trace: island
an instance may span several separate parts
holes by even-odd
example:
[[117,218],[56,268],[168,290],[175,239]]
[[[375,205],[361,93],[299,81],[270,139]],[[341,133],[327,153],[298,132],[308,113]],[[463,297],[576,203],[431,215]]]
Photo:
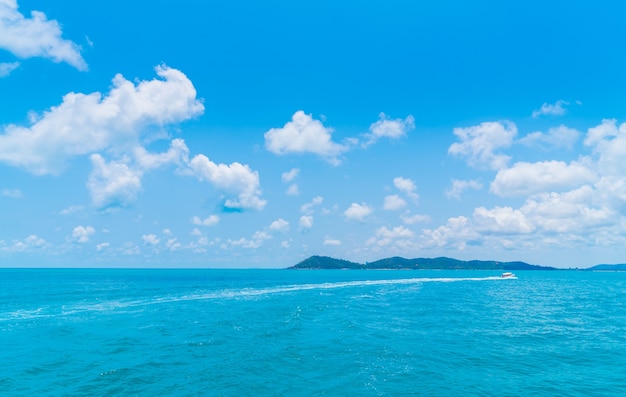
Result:
[[367,262],[363,264],[325,256],[312,256],[287,269],[352,269],[375,270],[494,270],[507,271],[530,270],[558,270],[553,267],[534,265],[519,261],[508,262],[475,260],[465,261],[446,257],[428,258],[420,258],[408,259],[400,257],[394,257],[381,259],[373,262]]

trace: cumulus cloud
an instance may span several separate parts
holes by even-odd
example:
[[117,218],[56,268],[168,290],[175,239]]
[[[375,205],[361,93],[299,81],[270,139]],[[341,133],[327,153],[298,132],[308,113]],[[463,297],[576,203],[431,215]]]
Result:
[[479,181],[475,180],[461,180],[453,179],[451,187],[446,190],[446,196],[449,198],[454,198],[460,200],[462,194],[465,190],[470,189],[478,190],[482,189],[483,185]]
[[281,177],[282,181],[286,183],[291,182],[297,177],[300,171],[300,169],[296,168],[294,168],[290,170],[290,171],[282,173]]
[[600,201],[594,203],[599,192],[590,186],[583,186],[565,193],[544,193],[528,199],[520,209],[533,223],[536,227],[547,233],[588,233],[598,227],[621,223],[617,210]]
[[486,168],[497,170],[505,167],[509,161],[510,157],[498,152],[499,149],[509,147],[512,143],[517,134],[517,128],[514,123],[507,121],[500,122],[484,122],[479,125],[463,128],[456,128],[452,131],[460,140],[449,147],[448,153],[467,159],[469,165],[478,168]]
[[476,223],[476,229],[484,233],[489,232],[495,233],[512,234],[524,234],[533,232],[536,229],[522,211],[514,209],[510,207],[496,207],[488,211],[485,207],[479,207],[474,210],[474,219]]
[[202,219],[198,216],[194,216],[192,219],[192,223],[195,225],[208,226],[212,226],[217,225],[220,219],[219,216],[215,215],[211,215],[204,219]]
[[387,246],[395,244],[401,247],[406,247],[413,244],[414,232],[403,226],[398,226],[390,229],[385,226],[382,226],[375,231],[375,236],[370,238],[366,241],[366,245],[381,247]]
[[182,139],[174,139],[171,143],[170,147],[166,152],[160,153],[154,153],[148,152],[143,146],[136,146],[133,152],[135,161],[139,167],[141,169],[145,171],[151,170],[170,164],[175,164],[180,165],[188,163],[189,150],[188,148]]
[[269,228],[271,231],[275,231],[284,232],[289,230],[289,222],[288,222],[281,218],[279,218],[270,224]]
[[19,62],[12,62],[10,63],[0,63],[0,78],[6,77],[7,76],[21,65],[20,64]]
[[262,246],[265,241],[273,237],[266,232],[258,231],[249,239],[243,238],[236,240],[228,239],[222,246],[222,248],[227,249],[230,247],[240,247],[250,249],[256,249]]
[[400,217],[405,224],[409,224],[409,225],[426,222],[430,221],[430,217],[428,215],[418,214],[412,214],[408,211],[402,215]]
[[96,250],[99,252],[104,250],[110,246],[110,244],[109,242],[105,242],[96,245]]
[[610,239],[612,235],[624,229],[617,210],[604,202],[601,193],[589,184],[563,193],[539,193],[527,198],[521,207],[499,206],[492,208],[479,207],[475,209],[471,218],[461,216],[449,219],[447,224],[436,229],[425,229],[423,236],[428,245],[460,249],[465,249],[469,245],[481,245],[492,244],[508,249],[516,248],[521,249],[537,248],[548,244],[565,247],[572,242],[578,245],[590,238],[597,245],[599,237],[603,240]]
[[470,224],[470,220],[466,217],[461,216],[448,219],[445,225],[443,225],[435,229],[423,229],[423,237],[427,246],[444,247],[452,248],[462,250],[466,249],[469,242],[475,241],[480,239],[480,235]]
[[342,244],[342,243],[340,240],[331,238],[330,237],[326,237],[323,242],[323,245],[330,246],[338,246]]
[[416,192],[416,186],[414,182],[410,179],[401,177],[396,177],[393,181],[395,187],[402,192],[408,197],[415,201],[419,200],[419,196]]
[[414,117],[411,115],[407,116],[404,120],[400,119],[389,119],[385,113],[380,113],[378,121],[370,125],[369,133],[365,134],[366,140],[362,146],[368,146],[374,143],[384,137],[392,139],[398,139],[406,135],[411,130],[415,129]]
[[[137,148],[141,136],[154,127],[180,122],[201,114],[205,108],[196,97],[196,92],[192,84],[182,72],[163,66],[158,66],[155,71],[160,78],[135,84],[118,75],[113,80],[113,87],[106,96],[97,92],[89,94],[71,93],[65,95],[61,104],[43,113],[28,127],[13,125],[6,126],[0,134],[0,162],[23,168],[35,174],[58,174],[63,170],[69,160],[75,157],[108,150],[117,153],[125,147]],[[160,160],[147,158],[147,162]]]
[[553,104],[544,103],[540,109],[533,110],[532,117],[535,118],[544,115],[562,116],[566,113],[566,109],[562,106],[570,104],[566,101],[562,100],[558,100]]
[[626,158],[626,123],[622,123],[618,127],[615,119],[603,120],[600,125],[589,129],[585,138],[584,144],[592,149],[594,155],[597,160],[599,171],[603,177],[622,178],[626,178],[626,161],[623,160]]
[[312,214],[313,212],[313,207],[321,205],[323,201],[324,200],[322,196],[316,196],[309,202],[301,206],[301,212],[302,212],[306,214]]
[[[300,170],[298,168],[294,168],[290,170],[290,171],[282,173],[281,178],[283,182],[288,183],[293,181],[298,175]],[[286,192],[287,195],[295,196],[299,195],[299,190],[298,185],[294,183],[289,186]]]
[[558,148],[561,147],[571,149],[578,140],[581,134],[580,132],[575,129],[569,128],[563,125],[556,127],[550,128],[547,133],[539,132],[533,132],[520,139],[518,142],[530,146],[541,146],[545,145]]
[[357,204],[359,203],[352,203],[349,208],[344,211],[344,215],[346,219],[351,220],[362,221],[373,212],[373,208],[365,203]]
[[138,194],[141,190],[141,181],[144,173],[169,164],[177,164],[181,169],[187,166],[189,150],[182,139],[174,139],[167,152],[159,153],[151,153],[142,147],[136,147],[130,156],[124,155],[118,160],[106,161],[101,154],[91,154],[91,159],[93,167],[87,185],[91,195],[94,206],[100,209],[108,209],[127,206],[137,199]]
[[224,206],[228,209],[255,209],[260,210],[265,206],[266,201],[260,198],[261,193],[259,176],[257,171],[251,170],[249,166],[237,162],[227,165],[222,163],[216,164],[204,155],[197,155],[190,161],[189,165],[195,175],[201,180],[205,180],[210,182],[218,188],[237,195],[236,199],[230,198],[226,200]]
[[7,50],[20,58],[42,57],[50,59],[55,62],[65,62],[81,70],[87,70],[87,65],[80,53],[81,48],[73,42],[63,39],[60,24],[55,20],[48,20],[45,14],[39,11],[31,11],[31,18],[27,18],[19,12],[16,0],[0,0],[0,48]]
[[[422,236],[424,243],[428,246],[462,249],[472,246],[528,251],[548,246],[564,248],[626,243],[626,222],[622,214],[626,198],[626,140],[626,123],[618,124],[616,120],[610,119],[588,129],[583,143],[592,153],[569,162],[554,160],[532,162],[517,162],[513,166],[497,168],[497,173],[490,187],[491,192],[502,197],[520,197],[524,200],[520,206],[477,207],[470,217],[461,216],[450,218],[446,224],[435,229],[425,229]],[[570,137],[572,143],[580,136],[577,131],[562,126],[537,139],[545,143],[556,143],[556,136]]]
[[126,207],[135,200],[142,188],[141,181],[141,171],[131,169],[126,163],[113,161],[107,163],[105,159],[99,154],[92,154],[91,158],[93,169],[88,179],[87,186],[90,192],[94,206],[100,209],[108,209],[118,207]]
[[146,245],[153,245],[151,246],[157,245],[160,243],[160,239],[154,234],[145,234],[147,235],[142,235],[142,239]]
[[13,244],[6,246],[2,245],[2,241],[0,239],[0,251],[9,252],[22,252],[27,251],[33,249],[40,249],[45,247],[49,244],[43,239],[34,234],[32,234],[22,240],[17,240],[13,241]]
[[312,228],[313,224],[313,216],[309,215],[304,215],[300,217],[299,222],[299,226],[300,230],[307,230]]
[[270,152],[281,155],[291,153],[312,153],[320,156],[335,164],[339,164],[338,156],[343,152],[349,149],[348,147],[332,141],[332,129],[325,127],[321,121],[313,119],[310,114],[306,114],[301,110],[294,113],[291,121],[286,123],[283,128],[272,128],[264,134],[266,147]]
[[399,210],[405,207],[406,205],[406,201],[401,198],[397,195],[388,195],[387,197],[386,195],[384,202],[383,209],[393,211]]
[[72,236],[72,240],[79,243],[84,243],[88,242],[91,236],[95,233],[95,229],[93,227],[89,226],[83,227],[85,226],[78,226],[73,229]]
[[591,168],[590,160],[584,158],[579,161],[572,162],[568,164],[561,161],[544,161],[533,163],[519,162],[508,168],[499,170],[494,180],[491,184],[490,191],[499,196],[505,197],[526,196],[536,193],[568,190],[588,183],[592,183],[598,179],[597,175]]

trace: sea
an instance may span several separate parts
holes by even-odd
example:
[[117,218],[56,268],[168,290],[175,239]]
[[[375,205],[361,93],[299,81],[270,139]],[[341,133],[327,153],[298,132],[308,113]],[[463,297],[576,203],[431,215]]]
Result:
[[0,269],[0,396],[552,396],[626,396],[626,272],[563,271],[518,271],[515,278],[503,278],[495,271],[349,270],[83,269]]

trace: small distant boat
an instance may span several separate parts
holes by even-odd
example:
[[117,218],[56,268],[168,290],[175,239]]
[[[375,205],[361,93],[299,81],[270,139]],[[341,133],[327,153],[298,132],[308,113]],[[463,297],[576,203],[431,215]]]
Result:
[[509,272],[506,272],[502,273],[501,277],[504,278],[511,278],[516,277],[514,273]]

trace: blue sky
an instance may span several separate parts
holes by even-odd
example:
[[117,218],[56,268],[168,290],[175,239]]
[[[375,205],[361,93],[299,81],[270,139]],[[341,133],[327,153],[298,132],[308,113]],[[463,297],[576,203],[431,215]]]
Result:
[[626,87],[622,49],[625,39],[620,18],[625,8],[617,3],[455,1],[287,2],[108,1],[104,2],[0,0],[0,266],[223,267],[287,267],[311,255],[326,255],[362,262],[390,256],[510,260],[562,267],[585,267],[600,263],[623,263],[626,238],[626,116],[623,98]]

